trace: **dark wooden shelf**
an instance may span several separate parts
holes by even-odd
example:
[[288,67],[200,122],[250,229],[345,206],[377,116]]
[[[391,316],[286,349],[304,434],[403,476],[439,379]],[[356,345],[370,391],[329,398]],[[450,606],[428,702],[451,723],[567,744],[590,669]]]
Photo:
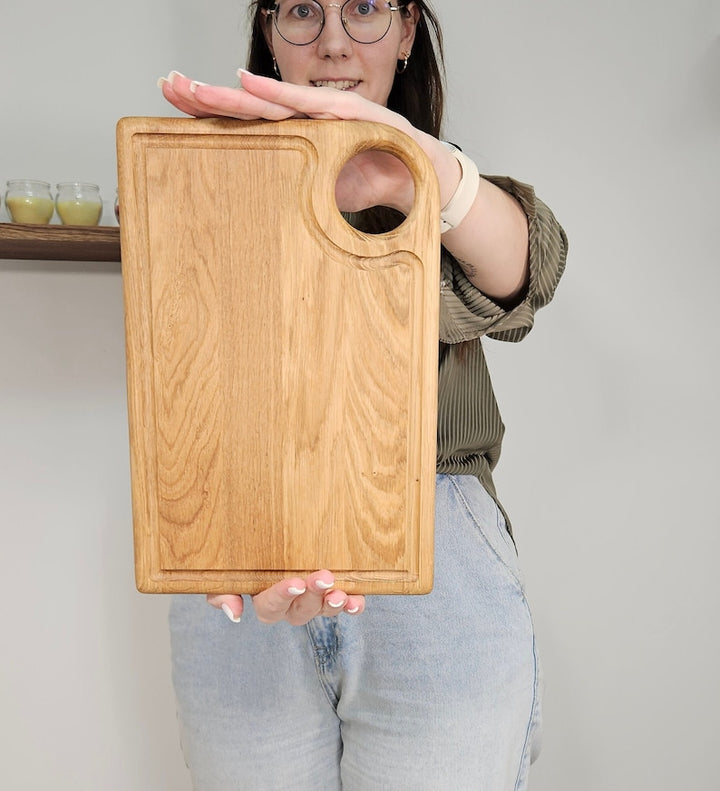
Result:
[[115,262],[120,262],[120,236],[118,227],[106,226],[35,225],[14,223],[0,223],[0,259]]

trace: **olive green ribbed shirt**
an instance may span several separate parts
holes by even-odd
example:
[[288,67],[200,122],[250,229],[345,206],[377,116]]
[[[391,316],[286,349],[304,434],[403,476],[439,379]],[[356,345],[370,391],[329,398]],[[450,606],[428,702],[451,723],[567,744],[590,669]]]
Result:
[[527,292],[523,301],[511,310],[505,310],[475,288],[452,256],[443,249],[440,300],[440,361],[439,366],[437,472],[476,475],[491,495],[496,496],[491,474],[499,458],[504,428],[493,390],[481,343],[481,336],[512,342],[520,341],[533,326],[535,312],[551,300],[565,266],[567,247],[566,235],[547,206],[536,198],[532,187],[505,177],[484,176],[490,181],[515,197],[528,217],[530,278]]

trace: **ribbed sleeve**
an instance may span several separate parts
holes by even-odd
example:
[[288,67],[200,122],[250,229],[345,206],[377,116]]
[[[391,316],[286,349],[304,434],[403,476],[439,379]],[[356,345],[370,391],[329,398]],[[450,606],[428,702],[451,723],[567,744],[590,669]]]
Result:
[[515,197],[528,217],[530,279],[527,293],[522,302],[511,310],[506,311],[474,286],[451,255],[443,249],[440,312],[440,340],[445,343],[454,344],[475,339],[485,335],[501,340],[515,342],[521,340],[533,326],[535,312],[550,301],[565,267],[567,252],[567,237],[549,208],[535,196],[534,188],[504,176],[483,176],[489,181]]

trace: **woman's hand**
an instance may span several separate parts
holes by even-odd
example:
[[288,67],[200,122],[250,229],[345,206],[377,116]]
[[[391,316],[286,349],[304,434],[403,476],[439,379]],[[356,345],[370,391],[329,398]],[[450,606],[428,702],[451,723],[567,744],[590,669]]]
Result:
[[242,85],[238,88],[233,88],[209,85],[192,80],[175,71],[159,81],[163,94],[168,101],[181,111],[197,117],[227,117],[245,120],[283,120],[289,118],[304,118],[374,121],[388,124],[408,133],[414,128],[404,117],[351,91],[343,91],[332,88],[297,85],[254,74],[240,69],[238,73]]
[[[244,120],[282,120],[290,118],[357,120],[381,123],[391,126],[414,138],[421,146],[432,149],[433,154],[448,159],[448,150],[434,138],[418,131],[402,116],[355,93],[331,88],[296,85],[241,71],[241,88],[220,87],[195,82],[176,72],[171,72],[168,78],[160,81],[162,92],[166,99],[182,112],[198,117],[226,117]],[[390,206],[407,214],[414,202],[414,186],[408,169],[395,157],[385,152],[368,151],[350,160],[339,176],[336,194],[339,210],[352,212],[378,205]],[[454,159],[449,166],[456,168]]]
[[[254,607],[257,618],[264,623],[274,623],[284,620],[293,625],[303,625],[316,616],[335,616],[342,612],[354,615],[362,613],[365,606],[365,597],[361,595],[348,595],[341,590],[334,589],[334,577],[327,569],[312,573],[304,579],[298,577],[285,579],[266,590],[252,597]],[[238,595],[207,595],[208,604],[224,611],[227,616],[236,623],[240,620],[244,605],[242,597]]]

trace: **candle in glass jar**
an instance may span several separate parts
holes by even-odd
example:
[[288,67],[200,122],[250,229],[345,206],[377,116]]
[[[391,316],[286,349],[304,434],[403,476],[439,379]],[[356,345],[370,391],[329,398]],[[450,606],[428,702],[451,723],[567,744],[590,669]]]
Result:
[[93,184],[74,182],[65,182],[57,185],[58,192],[56,197],[55,206],[63,224],[68,225],[93,226],[98,224],[103,208],[98,186]]
[[68,225],[90,226],[98,224],[103,206],[80,200],[65,200],[56,202],[56,207],[63,224]]
[[50,183],[32,180],[9,180],[7,184],[7,190],[5,198],[6,207],[12,221],[16,223],[35,224],[47,224],[53,216],[54,204],[50,191]]

